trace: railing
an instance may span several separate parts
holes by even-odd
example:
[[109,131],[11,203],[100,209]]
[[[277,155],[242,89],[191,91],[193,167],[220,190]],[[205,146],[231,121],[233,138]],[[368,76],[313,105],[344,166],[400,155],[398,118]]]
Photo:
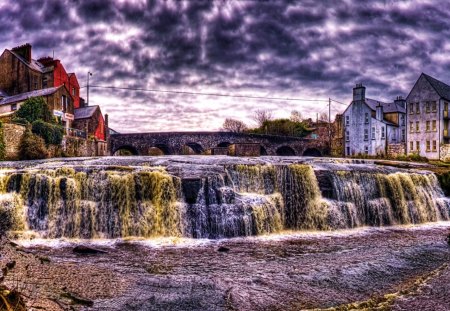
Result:
[[78,129],[72,128],[65,128],[65,135],[75,137],[84,138],[86,139],[87,137],[86,132]]

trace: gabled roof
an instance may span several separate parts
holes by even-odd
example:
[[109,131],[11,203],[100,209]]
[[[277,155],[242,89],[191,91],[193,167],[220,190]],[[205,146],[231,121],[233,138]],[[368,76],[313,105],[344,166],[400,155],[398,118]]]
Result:
[[450,86],[441,81],[438,80],[424,73],[421,74],[425,77],[425,78],[436,91],[440,97],[450,100]]
[[394,102],[389,103],[385,103],[380,101],[377,101],[372,99],[366,98],[366,103],[372,110],[376,111],[376,107],[381,104],[384,113],[390,113],[395,112],[406,113],[406,109],[403,107],[399,105]]
[[11,96],[6,97],[1,100],[0,101],[0,105],[8,104],[27,100],[29,98],[44,96],[50,95],[56,92],[59,88],[63,87],[64,86],[60,86],[58,87],[54,87],[38,90],[36,90],[19,94]]
[[33,59],[29,62],[23,58],[23,57],[16,53],[10,50],[7,50],[11,53],[23,63],[30,68],[36,71],[43,73],[47,72],[52,69],[45,67],[45,66],[39,62]]
[[75,109],[74,112],[74,118],[77,119],[84,119],[92,117],[94,113],[95,113],[97,109],[101,109],[100,108],[98,105],[94,105],[92,106],[88,106],[80,108]]

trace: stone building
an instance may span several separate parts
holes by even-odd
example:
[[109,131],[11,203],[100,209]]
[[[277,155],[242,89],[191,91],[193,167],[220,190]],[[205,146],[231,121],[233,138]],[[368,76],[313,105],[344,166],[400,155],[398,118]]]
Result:
[[407,154],[417,154],[432,159],[450,160],[450,150],[449,119],[450,86],[426,74],[422,73],[414,85],[406,99],[407,103],[407,122],[408,126],[407,143]]
[[367,98],[365,95],[366,88],[361,84],[357,84],[353,91],[353,100],[343,113],[344,131],[344,152],[345,156],[365,155],[376,156],[380,156],[404,154],[406,138],[406,101],[399,96],[393,103],[387,103]]
[[108,115],[105,115],[105,119],[104,119],[99,106],[94,105],[92,106],[87,106],[75,109],[75,128],[84,131],[89,134],[91,138],[104,141],[107,139],[107,121]]
[[67,89],[63,85],[58,87],[54,87],[32,91],[10,96],[6,96],[0,99],[0,119],[5,121],[10,119],[10,118],[20,107],[27,99],[37,97],[42,97],[51,111],[56,115],[62,117],[63,126],[67,128],[71,128],[74,118],[74,108],[72,99]]

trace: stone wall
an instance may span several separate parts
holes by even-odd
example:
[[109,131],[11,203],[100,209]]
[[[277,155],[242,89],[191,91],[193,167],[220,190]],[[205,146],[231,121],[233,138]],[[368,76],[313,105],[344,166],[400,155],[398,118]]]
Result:
[[390,158],[395,158],[398,156],[407,154],[406,153],[406,145],[403,143],[399,143],[397,144],[388,144],[387,149],[387,156]]
[[240,143],[236,144],[233,144],[228,147],[228,155],[233,156],[254,157],[260,156],[260,146],[259,144],[251,143]]
[[440,160],[446,162],[450,162],[450,144],[444,144],[440,146]]
[[3,133],[5,145],[6,157],[7,160],[17,160],[19,157],[19,150],[20,144],[22,137],[26,130],[26,127],[22,125],[5,123],[3,125]]
[[99,141],[74,137],[65,137],[62,143],[62,147],[65,156],[72,157],[83,157],[102,156],[106,156],[108,153],[107,143],[104,141]]

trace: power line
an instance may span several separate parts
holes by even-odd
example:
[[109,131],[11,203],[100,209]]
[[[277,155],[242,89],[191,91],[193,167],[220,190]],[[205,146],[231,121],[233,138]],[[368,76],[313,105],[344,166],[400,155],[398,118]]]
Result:
[[127,90],[148,92],[167,93],[177,94],[192,95],[214,96],[221,97],[245,98],[254,99],[276,100],[293,101],[298,101],[321,102],[328,102],[328,100],[322,99],[312,99],[292,98],[270,97],[259,96],[243,95],[222,94],[218,93],[212,93],[194,92],[171,90],[167,90],[151,89],[141,88],[121,87],[109,86],[93,85],[88,86],[91,88],[116,89],[119,90]]

